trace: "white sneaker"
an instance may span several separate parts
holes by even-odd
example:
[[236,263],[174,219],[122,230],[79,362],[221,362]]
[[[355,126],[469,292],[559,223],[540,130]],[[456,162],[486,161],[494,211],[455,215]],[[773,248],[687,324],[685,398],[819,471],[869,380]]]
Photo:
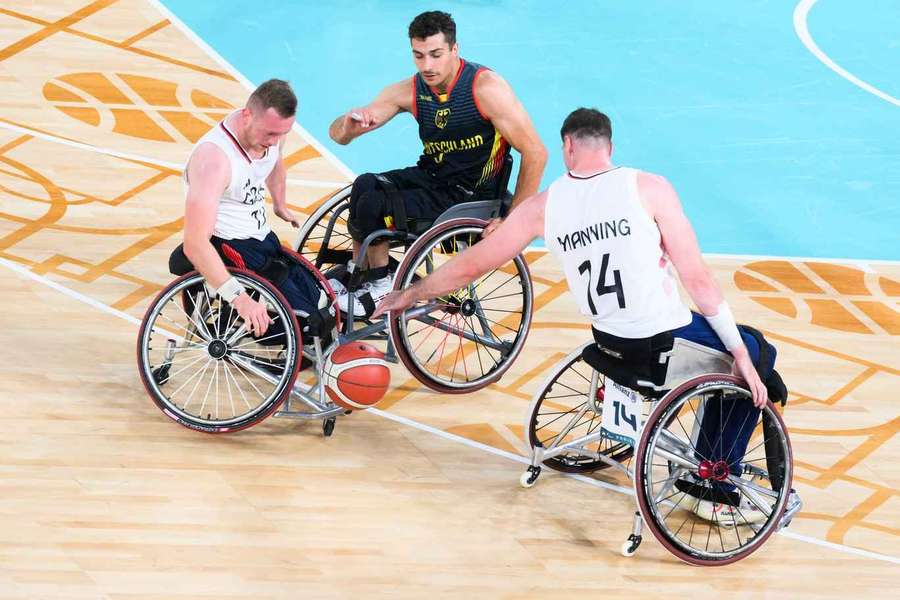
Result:
[[[371,282],[364,283],[361,288],[354,293],[356,299],[354,309],[355,315],[368,315],[372,313],[377,305],[392,289],[392,276],[390,275]],[[348,311],[349,299],[350,294],[345,287],[342,292],[338,293],[337,297],[340,310],[345,313]]]
[[347,289],[341,281],[337,279],[329,279],[328,281],[332,288],[332,289],[337,296],[347,293]]
[[[343,293],[346,294],[347,290],[344,284],[339,280],[330,278],[328,281],[336,295],[339,295]],[[349,271],[355,269],[355,264],[352,259],[348,261],[347,267]]]
[[752,503],[742,497],[739,506],[704,500],[699,500],[693,510],[694,514],[707,521],[726,527],[742,526],[748,524],[755,524],[764,522],[768,517]]

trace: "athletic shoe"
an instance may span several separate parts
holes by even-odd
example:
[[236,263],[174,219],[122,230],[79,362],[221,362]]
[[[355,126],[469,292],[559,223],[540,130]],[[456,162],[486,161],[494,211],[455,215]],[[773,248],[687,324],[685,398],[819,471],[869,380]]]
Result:
[[[354,309],[354,314],[367,316],[372,313],[379,302],[391,292],[393,285],[391,275],[370,282],[366,282],[357,290],[354,293],[356,299]],[[337,295],[338,305],[341,311],[345,313],[348,311],[349,299],[349,292],[343,287],[343,291]]]
[[738,506],[705,500],[698,500],[696,505],[693,509],[694,514],[707,521],[726,527],[732,527],[765,522],[767,516],[746,498],[742,498]]

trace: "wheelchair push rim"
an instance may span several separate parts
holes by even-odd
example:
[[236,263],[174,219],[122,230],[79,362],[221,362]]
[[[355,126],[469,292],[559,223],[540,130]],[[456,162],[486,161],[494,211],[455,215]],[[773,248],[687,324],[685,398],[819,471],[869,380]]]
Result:
[[[528,333],[532,315],[533,293],[529,270],[520,254],[503,267],[491,271],[467,286],[433,301],[420,303],[401,314],[389,314],[390,334],[398,356],[413,376],[429,388],[446,393],[465,393],[480,389],[498,380],[510,367],[521,351]],[[464,218],[445,221],[422,235],[408,251],[395,276],[394,290],[403,289],[434,270],[441,263],[459,251],[474,244],[480,239],[486,222],[480,219]]]
[[[741,379],[731,375],[709,374],[688,380],[662,398],[647,421],[636,452],[634,485],[639,508],[646,524],[660,543],[682,561],[700,566],[723,566],[745,558],[757,550],[779,528],[790,495],[792,479],[792,453],[786,426],[772,403],[768,402],[755,424],[742,421],[738,428],[754,426],[746,451],[740,452],[723,435],[711,440],[699,426],[704,414],[718,403],[719,431],[727,429],[733,414],[736,423],[742,418],[733,409],[737,402],[752,402],[750,393]],[[704,510],[697,507],[704,500]]]
[[265,303],[274,322],[258,340],[246,332],[238,315],[228,304],[209,294],[204,278],[197,272],[189,273],[177,279],[161,291],[148,308],[139,331],[137,353],[138,369],[147,392],[164,414],[188,428],[210,433],[222,433],[246,428],[266,418],[280,406],[291,392],[298,374],[301,339],[297,321],[284,296],[268,282],[248,270],[229,269],[253,298]]

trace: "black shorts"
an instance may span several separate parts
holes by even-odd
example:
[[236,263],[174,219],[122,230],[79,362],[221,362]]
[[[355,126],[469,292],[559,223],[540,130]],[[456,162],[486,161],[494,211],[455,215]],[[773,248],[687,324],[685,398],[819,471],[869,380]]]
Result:
[[[444,182],[419,167],[415,166],[386,172],[381,174],[392,182],[401,196],[405,209],[407,222],[405,228],[410,231],[418,233],[427,229],[439,215],[455,204],[474,199],[472,193],[461,186]],[[395,218],[388,196],[374,174],[368,173],[356,177],[351,194],[349,220],[351,232],[354,238],[361,241],[369,234],[380,229],[388,228]]]

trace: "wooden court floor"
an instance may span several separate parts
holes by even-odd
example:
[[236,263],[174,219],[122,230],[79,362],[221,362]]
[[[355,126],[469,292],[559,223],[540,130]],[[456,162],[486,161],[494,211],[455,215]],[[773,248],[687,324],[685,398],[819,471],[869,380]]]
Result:
[[[894,586],[900,554],[900,410],[900,264],[722,257],[709,260],[739,319],[763,329],[779,349],[779,367],[792,393],[784,415],[793,439],[796,486],[806,505],[789,529],[747,560],[724,569],[700,569],[680,564],[648,535],[636,557],[623,559],[617,549],[630,531],[631,497],[572,478],[548,474],[530,491],[519,488],[522,424],[529,399],[549,367],[590,335],[567,295],[563,274],[542,251],[528,252],[536,296],[535,323],[523,354],[502,381],[474,395],[447,397],[428,392],[399,367],[381,409],[339,420],[334,437],[325,440],[318,424],[273,419],[233,436],[207,436],[180,428],[157,410],[141,387],[134,359],[137,323],[150,299],[169,279],[165,259],[180,239],[183,198],[180,169],[193,142],[248,94],[247,82],[190,36],[176,20],[151,0],[13,0],[0,6],[0,409],[5,417],[0,452],[0,598],[156,598],[485,597],[525,598],[598,593],[644,596],[726,593],[734,597],[868,597]],[[307,213],[353,175],[299,129],[288,141],[289,199],[297,211]],[[596,476],[602,482],[627,486],[625,481]],[[283,240],[294,239],[288,228],[278,228]]]

